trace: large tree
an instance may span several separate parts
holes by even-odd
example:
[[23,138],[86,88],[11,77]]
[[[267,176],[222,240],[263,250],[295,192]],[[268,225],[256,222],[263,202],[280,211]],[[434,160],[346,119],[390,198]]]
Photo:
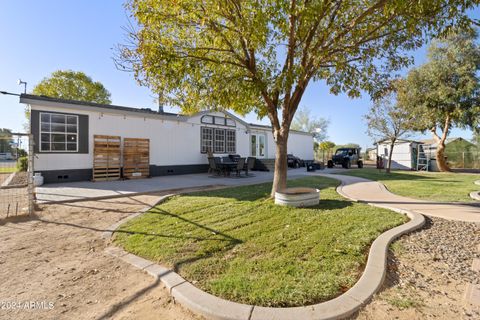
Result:
[[104,87],[102,83],[93,81],[89,76],[82,72],[78,72],[69,70],[59,70],[54,72],[48,77],[44,78],[41,82],[36,85],[33,90],[33,94],[65,99],[91,102],[105,104],[109,104],[111,103],[109,91]]
[[394,91],[389,91],[383,96],[375,100],[368,113],[364,117],[367,124],[367,134],[378,141],[387,141],[390,146],[388,157],[386,172],[390,174],[392,157],[395,144],[398,139],[406,137],[411,131],[411,129],[415,122],[415,118],[408,112],[397,105],[396,94]]
[[352,97],[358,97],[362,89],[374,96],[381,89],[392,72],[412,62],[405,52],[421,46],[424,40],[448,26],[467,22],[465,11],[475,5],[476,0],[331,0],[209,0],[203,1],[181,0],[130,0],[126,6],[138,24],[129,34],[130,42],[120,47],[117,62],[120,68],[133,71],[137,80],[163,96],[167,103],[180,106],[186,112],[216,108],[230,109],[242,114],[254,111],[260,117],[269,117],[276,146],[276,159],[272,193],[287,186],[287,144],[291,122],[309,84],[313,81],[324,80],[334,93],[345,92]]
[[313,136],[316,142],[324,141],[328,137],[327,132],[329,124],[329,120],[319,117],[315,117],[311,115],[311,111],[304,107],[298,109],[293,120],[291,124],[291,129],[301,131],[312,133]]
[[452,127],[467,128],[472,128],[477,124],[480,117],[479,99],[480,95],[480,84],[477,74],[480,67],[480,48],[476,42],[477,36],[475,30],[468,29],[457,30],[442,38],[434,40],[429,48],[428,61],[419,67],[411,70],[405,80],[400,82],[398,94],[400,104],[405,111],[413,115],[416,120],[412,128],[425,132],[430,131],[437,145],[436,150],[436,162],[440,171],[450,171],[445,159],[445,142]]

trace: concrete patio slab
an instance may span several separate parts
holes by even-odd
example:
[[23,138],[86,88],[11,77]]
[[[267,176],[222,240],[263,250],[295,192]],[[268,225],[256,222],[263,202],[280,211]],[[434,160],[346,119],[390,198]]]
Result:
[[[225,177],[221,176],[217,177],[210,174],[197,174],[161,176],[143,179],[95,182],[88,181],[53,184],[47,184],[36,188],[36,198],[39,203],[82,201],[96,199],[120,197],[128,195],[180,190],[186,188],[221,186],[231,186],[255,184],[272,181],[273,177],[273,172],[267,172],[255,171],[248,177]],[[308,175],[312,175],[304,168],[290,169],[287,177],[292,178]],[[335,172],[331,170],[324,170],[327,172]]]

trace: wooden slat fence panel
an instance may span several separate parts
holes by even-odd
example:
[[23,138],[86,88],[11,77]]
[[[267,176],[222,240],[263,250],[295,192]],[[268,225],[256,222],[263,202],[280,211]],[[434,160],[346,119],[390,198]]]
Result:
[[149,172],[150,162],[149,153],[149,139],[135,138],[123,138],[123,174],[124,178],[131,179],[142,178],[149,177],[150,173]]
[[121,136],[94,135],[94,153],[93,176],[93,181],[106,181],[119,180],[121,176]]

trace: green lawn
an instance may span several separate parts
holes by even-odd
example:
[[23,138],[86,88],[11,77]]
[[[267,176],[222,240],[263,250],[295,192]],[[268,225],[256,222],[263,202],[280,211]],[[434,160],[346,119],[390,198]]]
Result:
[[271,183],[176,196],[147,213],[122,225],[115,237],[115,242],[130,252],[171,267],[197,286],[217,296],[238,302],[266,306],[298,306],[321,302],[337,296],[352,286],[359,278],[366,262],[369,245],[382,232],[406,221],[406,217],[391,211],[347,201],[335,192],[336,180],[320,177],[310,177],[290,181],[289,186],[307,186],[321,189],[321,203],[318,207],[300,209],[277,206],[268,197]]
[[469,193],[479,189],[474,183],[474,181],[480,179],[480,174],[448,173],[430,172],[395,171],[387,175],[384,171],[380,171],[376,169],[365,168],[363,169],[355,169],[342,171],[340,174],[360,177],[382,182],[392,192],[399,195],[420,199],[447,202],[452,202],[456,201],[465,202],[475,201],[469,197]]
[[0,173],[12,173],[17,171],[17,168],[15,167],[0,167]]

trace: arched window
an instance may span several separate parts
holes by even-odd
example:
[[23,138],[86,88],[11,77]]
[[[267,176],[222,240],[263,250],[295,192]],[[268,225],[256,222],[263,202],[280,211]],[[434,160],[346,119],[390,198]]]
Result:
[[206,124],[211,124],[223,126],[235,127],[236,125],[235,121],[233,119],[225,117],[222,117],[210,115],[205,115],[201,117],[201,123]]

